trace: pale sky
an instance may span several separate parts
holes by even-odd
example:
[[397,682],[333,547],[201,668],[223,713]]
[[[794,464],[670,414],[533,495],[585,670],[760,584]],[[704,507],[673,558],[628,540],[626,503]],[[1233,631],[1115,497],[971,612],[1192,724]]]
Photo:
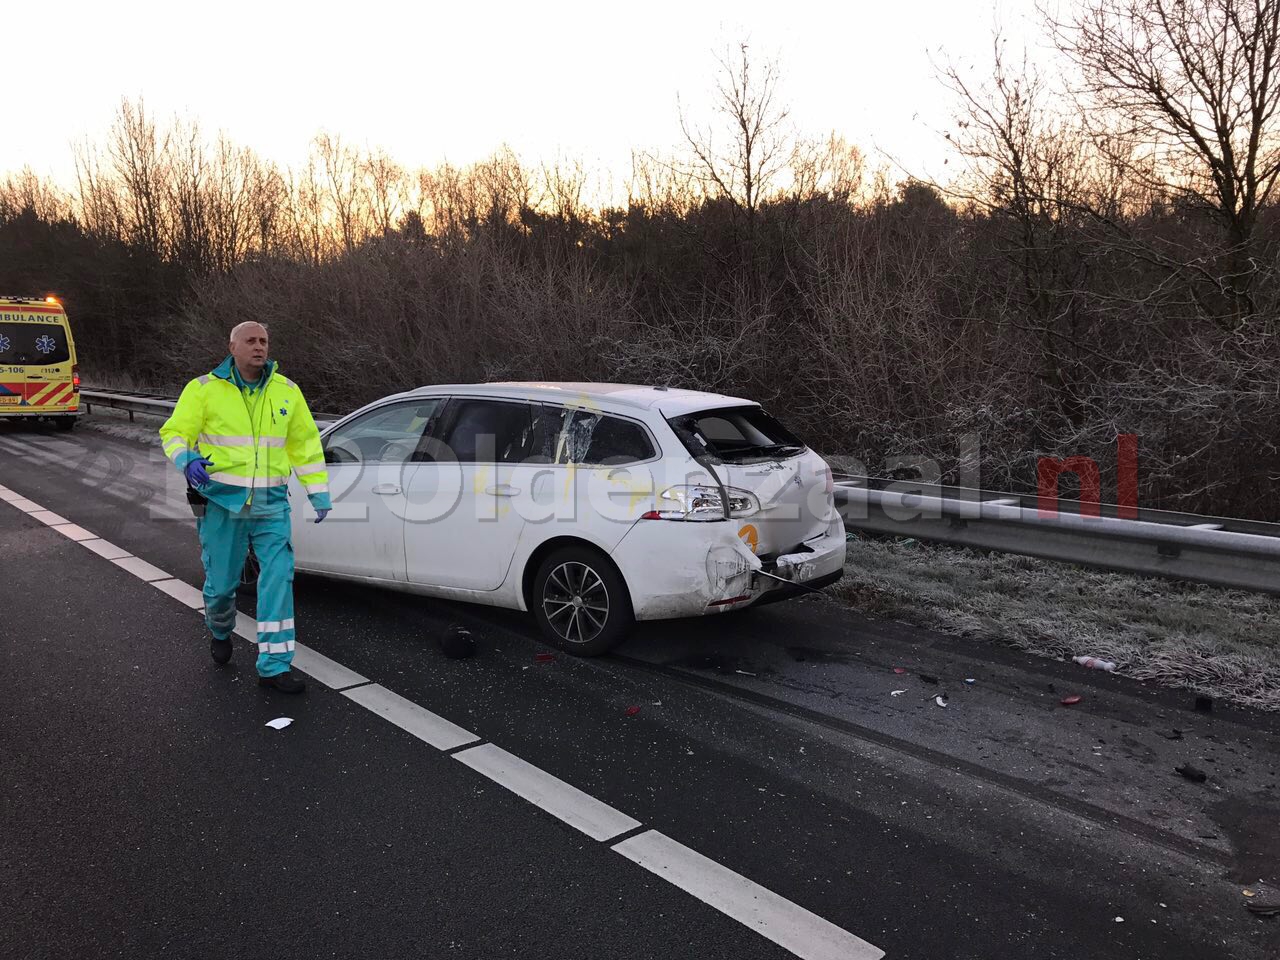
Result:
[[716,69],[714,54],[745,38],[753,53],[777,59],[782,79],[780,92],[800,133],[819,137],[834,131],[860,146],[877,163],[888,152],[911,172],[946,179],[945,144],[938,133],[952,115],[953,100],[937,81],[929,58],[972,64],[975,77],[989,71],[992,29],[997,22],[1013,44],[1039,42],[1033,0],[934,0],[818,2],[802,0],[708,4],[659,0],[628,4],[560,2],[418,4],[380,0],[295,3],[231,0],[216,3],[47,1],[5,5],[5,32],[12,50],[0,104],[0,175],[28,166],[70,184],[73,141],[101,139],[123,96],[142,97],[153,116],[197,119],[210,137],[218,130],[284,166],[304,161],[310,140],[323,129],[358,147],[380,147],[409,168],[479,161],[507,142],[527,164],[568,156],[625,181],[632,147],[667,153],[681,145],[677,96],[692,120],[705,121]]

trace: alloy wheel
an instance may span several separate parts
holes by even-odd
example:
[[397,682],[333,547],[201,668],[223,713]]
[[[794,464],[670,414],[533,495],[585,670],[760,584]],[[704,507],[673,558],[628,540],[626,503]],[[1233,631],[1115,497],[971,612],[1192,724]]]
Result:
[[572,644],[585,644],[598,636],[608,622],[610,611],[610,600],[607,587],[597,572],[585,563],[573,561],[558,565],[546,579],[541,600],[543,612],[552,628],[566,642]]

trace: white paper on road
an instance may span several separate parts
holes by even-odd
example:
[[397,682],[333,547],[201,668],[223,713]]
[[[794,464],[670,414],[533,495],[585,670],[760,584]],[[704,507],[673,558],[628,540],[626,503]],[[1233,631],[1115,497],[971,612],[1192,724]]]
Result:
[[292,718],[285,717],[281,717],[267,722],[265,725],[274,729],[279,730],[283,729],[288,726],[293,722]]

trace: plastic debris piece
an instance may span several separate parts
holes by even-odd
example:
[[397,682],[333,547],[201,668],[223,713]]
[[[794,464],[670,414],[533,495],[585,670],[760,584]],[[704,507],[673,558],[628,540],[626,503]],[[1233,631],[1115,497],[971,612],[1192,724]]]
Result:
[[901,667],[894,667],[893,672],[898,675],[902,675],[906,673],[906,669]]
[[1175,771],[1185,778],[1194,782],[1201,783],[1207,781],[1207,774],[1203,771],[1189,764],[1185,764],[1175,768]]
[[938,677],[926,674],[920,674],[919,677],[924,683],[936,685],[940,682]]
[[281,730],[288,726],[293,722],[292,718],[284,717],[280,717],[267,722],[265,725],[277,730]]
[[539,652],[535,654],[534,659],[536,663],[548,663],[553,662],[555,658],[553,653],[548,652]]
[[1103,670],[1109,672],[1113,672],[1118,665],[1114,662],[1090,656],[1077,656],[1073,658],[1074,662],[1087,668]]
[[1060,701],[1063,706],[1070,706],[1079,703],[1083,699],[1081,695],[1074,694],[1065,697]]
[[908,692],[904,689],[900,689],[896,690],[892,690],[890,695],[893,697],[897,697],[902,695]]
[[1242,895],[1247,898],[1251,898],[1257,896],[1256,891],[1248,889],[1242,889]]
[[743,675],[755,677],[758,676],[754,673],[738,669],[734,671],[735,673]]
[[972,685],[976,683],[976,678],[965,678],[964,683]]
[[1125,922],[1123,917],[1119,916],[1118,916],[1114,918],[1114,922],[1119,923],[1121,923]]
[[637,705],[628,706],[625,710],[625,715],[629,716],[633,716],[639,713],[641,708]]
[[939,695],[934,698],[935,704],[940,707],[947,707],[947,697],[944,695]]

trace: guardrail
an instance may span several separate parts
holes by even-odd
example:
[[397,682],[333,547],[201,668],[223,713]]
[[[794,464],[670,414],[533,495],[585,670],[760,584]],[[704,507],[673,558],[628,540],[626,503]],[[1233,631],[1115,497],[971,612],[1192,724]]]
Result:
[[836,503],[847,529],[940,542],[1102,568],[1280,594],[1280,524],[1200,516],[1165,511],[1139,510],[1138,519],[1120,519],[1115,505],[1101,504],[1100,517],[1086,515],[1079,501],[1059,501],[1054,510],[1041,512],[1035,495],[1013,494],[902,481],[892,482],[863,477],[845,477],[835,484]]
[[[146,392],[127,392],[107,391],[90,388],[82,388],[80,392],[81,404],[85,413],[91,413],[93,405],[125,410],[129,413],[129,419],[133,423],[136,413],[163,418],[167,418],[176,406],[176,399]],[[341,414],[313,413],[313,418],[321,429],[341,418]]]

